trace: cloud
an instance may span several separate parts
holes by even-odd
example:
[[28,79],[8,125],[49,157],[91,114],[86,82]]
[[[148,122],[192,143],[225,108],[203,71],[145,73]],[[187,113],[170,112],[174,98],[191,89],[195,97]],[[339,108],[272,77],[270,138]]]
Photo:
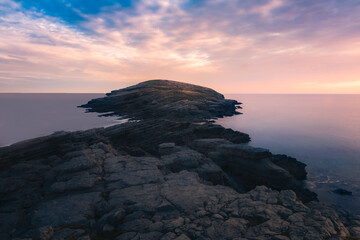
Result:
[[345,88],[360,87],[360,79],[359,81],[355,81],[337,82],[321,82],[323,83],[315,82],[305,82],[305,84],[309,86],[314,87],[314,86],[319,87],[319,84],[321,87],[332,88]]
[[109,10],[113,11],[131,8],[138,1],[134,0],[100,0],[102,1],[94,0],[39,0],[35,1],[31,0],[15,0],[21,4],[24,9],[40,12],[53,17],[57,17],[67,22],[72,23],[76,23],[80,21],[84,21],[86,15],[94,15],[100,13],[100,12]]
[[[291,0],[228,0],[130,0],[124,1],[106,0],[102,1],[68,0],[40,1],[20,0],[2,0],[0,4],[0,29],[2,36],[0,43],[0,79],[5,83],[0,91],[10,91],[6,89],[25,89],[34,86],[46,85],[50,91],[62,89],[69,91],[90,90],[105,91],[115,83],[134,82],[151,78],[170,78],[202,84],[209,84],[221,90],[232,89],[223,85],[239,85],[239,82],[248,84],[248,80],[261,83],[270,82],[277,83],[287,81],[296,85],[300,82],[306,82],[310,76],[319,76],[318,82],[324,82],[328,66],[339,74],[350,68],[353,73],[358,73],[354,66],[360,57],[360,2],[353,0],[346,1],[338,0],[303,0],[299,1]],[[83,85],[84,89],[73,89],[70,84],[79,86]],[[103,87],[99,89],[99,82],[103,83]]]

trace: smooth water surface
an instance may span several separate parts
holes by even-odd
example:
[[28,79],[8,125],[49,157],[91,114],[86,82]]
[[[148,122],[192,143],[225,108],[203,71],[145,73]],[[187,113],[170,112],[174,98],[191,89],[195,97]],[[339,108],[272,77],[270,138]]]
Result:
[[98,117],[99,113],[85,113],[85,109],[76,107],[85,103],[94,98],[99,98],[104,96],[104,94],[24,94],[0,93],[0,146],[8,145],[20,141],[50,134],[56,131],[68,131],[83,130],[110,125],[121,122],[115,117]]
[[[360,95],[283,95],[251,94],[243,94],[239,95],[227,95],[226,98],[235,99],[243,103],[241,111],[243,114],[216,120],[225,127],[244,132],[249,134],[252,140],[250,145],[267,148],[274,153],[285,154],[294,157],[308,165],[309,178],[308,185],[318,193],[320,199],[360,212]],[[352,191],[354,196],[342,196],[334,194],[330,191],[340,187]]]

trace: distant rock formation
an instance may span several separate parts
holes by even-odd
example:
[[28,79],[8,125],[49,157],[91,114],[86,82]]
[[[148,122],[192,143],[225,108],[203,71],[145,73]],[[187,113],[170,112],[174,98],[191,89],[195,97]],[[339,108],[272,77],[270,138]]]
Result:
[[218,117],[230,116],[237,114],[236,109],[240,107],[238,101],[224,99],[223,95],[211,89],[190,84],[166,80],[150,80],[133,86],[118,90],[113,91],[104,98],[94,99],[80,107],[88,108],[88,111],[93,112],[106,113],[110,115],[117,115],[133,119],[168,119],[185,120],[193,122]]
[[84,106],[92,111],[109,112],[140,121],[130,121],[120,125],[75,132],[58,132],[51,135],[14,144],[0,149],[0,239],[118,239],[292,239],[355,239],[360,236],[360,216],[354,216],[344,211],[339,211],[316,201],[316,195],[305,188],[303,182],[306,177],[305,164],[284,155],[274,155],[268,150],[247,145],[250,140],[248,135],[212,124],[208,119],[235,114],[237,101],[223,99],[222,95],[210,89],[176,82],[155,80],[146,82],[121,90],[114,91],[105,98],[92,100]]

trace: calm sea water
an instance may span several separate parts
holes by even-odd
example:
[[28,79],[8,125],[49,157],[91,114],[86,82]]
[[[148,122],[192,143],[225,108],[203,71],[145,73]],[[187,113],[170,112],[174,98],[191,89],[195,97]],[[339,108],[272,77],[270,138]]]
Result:
[[98,117],[98,113],[84,113],[85,109],[76,107],[85,103],[94,98],[104,97],[104,94],[6,94],[4,93],[0,95],[0,146],[8,145],[20,141],[36,137],[48,135],[54,132],[63,130],[68,131],[82,130],[111,125],[120,122],[114,117]]
[[[244,114],[220,119],[216,122],[226,127],[248,133],[251,137],[251,145],[270,149],[273,153],[286,154],[294,157],[308,165],[307,169],[309,173],[308,186],[318,193],[320,199],[335,204],[360,212],[360,95],[285,95],[243,94],[241,95],[226,95],[227,98],[235,99],[243,103],[241,112]],[[343,188],[353,192],[353,196],[340,196],[331,191],[337,188]]]
[[[227,95],[226,97],[243,102],[242,115],[219,119],[218,123],[224,126],[250,134],[252,140],[250,145],[267,148],[274,153],[286,154],[295,157],[308,165],[309,179],[308,186],[318,193],[321,200],[339,205],[360,213],[360,95],[245,95]],[[103,97],[103,94],[0,94],[0,146],[8,145],[23,140],[46,135],[63,130],[69,131],[82,130],[110,125],[122,122],[115,117],[98,117],[98,113],[85,113],[84,109],[75,107],[95,98]],[[339,187],[353,191],[353,196],[339,196],[330,191]]]

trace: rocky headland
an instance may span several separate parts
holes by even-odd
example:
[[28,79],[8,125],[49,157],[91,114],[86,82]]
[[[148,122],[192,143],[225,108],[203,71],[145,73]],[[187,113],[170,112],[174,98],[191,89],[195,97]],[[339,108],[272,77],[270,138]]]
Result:
[[305,164],[285,155],[274,155],[268,150],[249,146],[250,137],[246,134],[231,130],[212,123],[212,119],[236,114],[241,104],[234,100],[228,100],[222,95],[208,88],[166,80],[151,80],[128,88],[113,91],[103,98],[92,100],[82,106],[91,111],[128,118],[129,122],[109,127],[73,132],[57,132],[48,136],[20,142],[0,149],[0,239],[83,239],[165,239],[210,239],[360,239],[360,216],[355,216],[346,211],[329,206],[317,201],[316,195],[304,186],[306,175]]

